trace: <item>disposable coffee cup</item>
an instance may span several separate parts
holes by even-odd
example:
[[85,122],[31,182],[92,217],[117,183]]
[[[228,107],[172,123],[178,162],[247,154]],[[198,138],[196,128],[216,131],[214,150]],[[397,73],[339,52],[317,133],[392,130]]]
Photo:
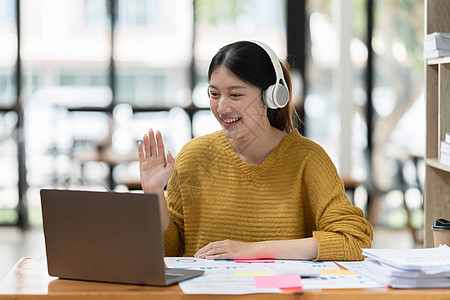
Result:
[[434,241],[434,246],[437,247],[440,245],[446,245],[450,247],[450,221],[443,219],[436,219],[434,225],[432,226]]

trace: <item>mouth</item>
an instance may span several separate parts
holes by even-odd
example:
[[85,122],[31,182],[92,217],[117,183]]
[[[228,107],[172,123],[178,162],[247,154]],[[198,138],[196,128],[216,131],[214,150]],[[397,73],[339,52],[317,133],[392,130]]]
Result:
[[232,126],[241,120],[241,118],[239,117],[235,117],[233,118],[222,118],[223,124],[224,127],[228,128]]

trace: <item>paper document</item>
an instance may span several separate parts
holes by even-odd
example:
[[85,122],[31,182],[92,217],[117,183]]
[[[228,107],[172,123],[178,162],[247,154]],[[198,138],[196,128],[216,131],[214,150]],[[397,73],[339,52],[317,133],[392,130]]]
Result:
[[450,271],[450,248],[445,246],[444,247],[417,249],[364,249],[362,254],[367,256],[369,258],[375,259],[386,264],[399,268],[407,270],[421,270],[428,274],[438,273],[444,271]]
[[[364,288],[379,287],[383,285],[359,274],[344,272],[333,262],[321,262],[286,260],[276,260],[265,262],[237,262],[233,260],[208,260],[189,257],[166,257],[165,262],[168,268],[178,268],[204,270],[205,274],[199,277],[179,283],[180,287],[185,294],[240,294],[263,293],[281,293],[285,289],[298,288],[300,284],[303,291],[314,289],[337,288]],[[313,275],[316,277],[309,277],[305,275]],[[271,286],[266,282],[272,282]]]
[[247,262],[230,260],[210,260],[185,257],[165,257],[165,262],[168,268],[176,268],[202,270],[206,273],[216,273],[255,272],[260,272],[269,271],[273,275],[279,275],[298,274],[304,277],[317,277],[321,275],[321,269],[340,269],[332,262],[319,262],[305,261],[283,260],[274,260],[264,263],[246,260]]

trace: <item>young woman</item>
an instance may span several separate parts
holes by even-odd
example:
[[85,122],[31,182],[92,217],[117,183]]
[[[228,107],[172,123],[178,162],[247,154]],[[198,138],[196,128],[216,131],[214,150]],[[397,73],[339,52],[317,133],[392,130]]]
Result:
[[[315,260],[362,260],[361,248],[370,247],[373,234],[372,229],[359,208],[352,206],[346,196],[343,184],[332,161],[319,145],[301,135],[294,128],[292,118],[291,82],[289,73],[269,47],[257,41],[240,41],[221,48],[212,60],[208,71],[210,106],[211,110],[222,127],[221,131],[194,139],[186,144],[175,160],[169,151],[166,157],[161,134],[150,130],[138,146],[139,154],[141,183],[144,191],[159,194],[166,256],[193,256],[210,259],[256,259],[261,258]],[[167,194],[165,198],[164,189],[167,183]]]

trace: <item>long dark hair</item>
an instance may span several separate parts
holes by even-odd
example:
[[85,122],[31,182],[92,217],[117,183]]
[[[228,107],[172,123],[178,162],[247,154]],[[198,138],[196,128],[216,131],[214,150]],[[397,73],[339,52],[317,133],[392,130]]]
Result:
[[[213,71],[220,66],[224,67],[242,80],[259,88],[263,91],[276,82],[276,74],[272,63],[269,56],[263,48],[253,42],[247,41],[239,41],[225,46],[220,49],[212,59],[208,71],[208,81],[210,81]],[[290,73],[287,67],[280,61],[284,75],[290,94],[290,98],[287,105],[283,108],[277,109],[267,109],[267,115],[270,122],[271,126],[283,131],[290,132],[294,129],[293,119],[292,86]]]

